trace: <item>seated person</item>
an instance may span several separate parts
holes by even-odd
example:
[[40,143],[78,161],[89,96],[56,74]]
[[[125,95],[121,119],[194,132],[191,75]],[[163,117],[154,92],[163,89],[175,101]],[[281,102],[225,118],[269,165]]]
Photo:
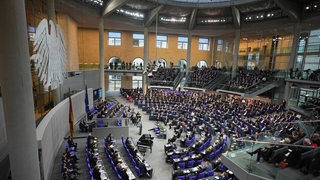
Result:
[[213,169],[211,163],[209,161],[205,161],[203,169],[206,171],[209,171]]
[[140,112],[136,112],[138,113],[136,115],[138,120],[141,120],[141,116]]
[[168,143],[174,143],[176,141],[177,137],[176,135],[173,135],[173,137],[169,139],[168,138]]
[[88,124],[85,123],[83,119],[79,124],[80,131],[83,132],[88,132],[89,131],[89,127]]
[[128,136],[126,139],[126,143],[125,141],[127,147],[128,147],[129,150],[133,150],[134,148],[134,146],[132,142]]
[[108,144],[112,144],[113,142],[113,138],[111,133],[109,133],[106,139],[106,143]]
[[75,151],[77,151],[77,143],[74,143],[73,139],[69,136],[68,139],[67,144],[68,142],[69,148],[70,148]]
[[127,173],[127,168],[123,168],[121,175],[122,175],[122,180],[129,180],[129,177]]
[[94,179],[96,180],[100,180],[101,179],[100,174],[100,170],[98,166],[99,165],[95,165],[93,170],[92,173]]
[[142,175],[148,174],[147,173],[147,168],[146,170],[145,160],[143,159],[142,163],[141,161],[137,161],[138,165],[139,168]]

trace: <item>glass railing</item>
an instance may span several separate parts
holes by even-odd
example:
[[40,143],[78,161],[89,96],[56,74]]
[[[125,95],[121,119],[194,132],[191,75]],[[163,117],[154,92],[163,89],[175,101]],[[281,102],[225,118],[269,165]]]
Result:
[[[281,132],[280,131],[273,134],[265,133],[253,136],[241,138],[231,138],[229,149],[225,154],[226,159],[227,158],[239,167],[248,172],[268,179],[313,179],[319,176],[317,165],[320,163],[320,148],[307,137],[303,137],[299,140],[291,144],[288,139],[281,138],[278,136]],[[281,169],[290,169],[290,174],[281,174]]]

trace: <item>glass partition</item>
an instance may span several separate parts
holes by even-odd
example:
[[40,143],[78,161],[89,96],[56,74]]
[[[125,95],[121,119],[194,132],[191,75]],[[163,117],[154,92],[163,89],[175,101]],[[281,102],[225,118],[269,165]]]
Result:
[[[290,141],[289,137],[284,137],[282,132],[279,131],[274,134],[264,133],[242,138],[231,138],[229,151],[225,153],[226,158],[234,164],[247,172],[254,174],[254,175],[269,179],[314,179],[315,177],[319,177],[319,169],[318,165],[320,164],[320,149],[315,142],[313,133],[308,134],[295,141]],[[290,172],[289,174],[284,172]]]

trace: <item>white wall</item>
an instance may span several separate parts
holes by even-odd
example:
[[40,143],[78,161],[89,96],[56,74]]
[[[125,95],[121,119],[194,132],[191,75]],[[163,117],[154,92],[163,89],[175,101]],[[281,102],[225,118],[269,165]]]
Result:
[[[52,171],[55,158],[62,143],[65,137],[69,135],[69,99],[67,98],[54,107],[43,119],[37,128],[37,135],[38,147],[43,152],[41,157],[43,174],[45,180],[49,180],[51,176]],[[85,115],[85,92],[84,90],[72,96],[72,102],[74,118],[74,125],[79,121],[79,119]],[[88,91],[89,101],[89,107],[93,107],[93,89],[89,87]]]

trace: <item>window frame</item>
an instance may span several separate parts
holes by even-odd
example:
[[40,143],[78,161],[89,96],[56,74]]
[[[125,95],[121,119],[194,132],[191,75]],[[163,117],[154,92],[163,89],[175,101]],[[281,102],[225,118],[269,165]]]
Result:
[[[144,34],[142,33],[133,33],[132,35],[132,39],[133,47],[144,47]],[[140,37],[141,38],[137,37],[135,39],[134,35],[140,35],[138,36],[142,35],[142,38]],[[135,45],[135,41],[137,41],[137,45]]]
[[[121,32],[113,31],[109,31],[108,34],[108,45],[111,46],[121,46],[121,42],[122,44],[121,39],[122,35]],[[117,34],[121,35],[119,37],[115,36],[111,36],[111,33]]]
[[[156,48],[168,48],[168,35],[156,35]],[[157,38],[160,37],[166,37],[165,40],[159,39]]]
[[[187,36],[178,36],[178,43],[177,48],[180,49],[187,50],[188,48],[188,42],[189,40]],[[186,40],[181,39],[181,38],[185,38]]]
[[[210,49],[210,39],[206,37],[199,37],[198,44],[198,50],[207,51],[211,50]],[[205,40],[206,38],[207,42],[201,42],[201,40]]]

